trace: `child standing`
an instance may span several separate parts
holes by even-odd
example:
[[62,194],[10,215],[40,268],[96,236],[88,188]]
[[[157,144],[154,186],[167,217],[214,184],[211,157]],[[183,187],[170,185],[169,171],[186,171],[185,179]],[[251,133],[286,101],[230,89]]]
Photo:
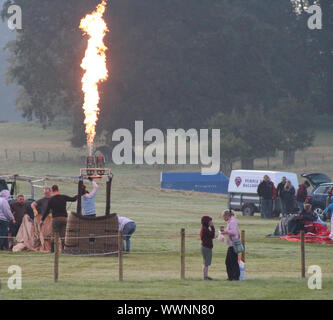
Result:
[[201,228],[200,234],[201,242],[201,250],[203,258],[203,272],[204,280],[212,280],[212,278],[208,277],[208,267],[211,265],[212,257],[213,240],[215,237],[215,230],[213,222],[211,217],[207,216],[203,216],[201,220],[202,227]]

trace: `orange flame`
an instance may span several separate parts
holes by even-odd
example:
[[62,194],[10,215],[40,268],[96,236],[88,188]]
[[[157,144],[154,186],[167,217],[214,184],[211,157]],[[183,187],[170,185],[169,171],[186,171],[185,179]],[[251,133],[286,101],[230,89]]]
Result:
[[94,140],[96,135],[95,129],[98,118],[99,110],[98,106],[100,99],[98,88],[98,84],[108,78],[108,72],[106,64],[106,57],[105,53],[107,48],[104,44],[104,35],[109,31],[103,17],[106,7],[106,1],[104,0],[97,6],[95,11],[83,18],[80,23],[80,28],[89,36],[88,45],[85,55],[82,61],[81,68],[86,71],[82,79],[82,90],[84,93],[84,103],[83,107],[85,116],[84,124],[86,125],[87,142],[90,156],[92,153]]

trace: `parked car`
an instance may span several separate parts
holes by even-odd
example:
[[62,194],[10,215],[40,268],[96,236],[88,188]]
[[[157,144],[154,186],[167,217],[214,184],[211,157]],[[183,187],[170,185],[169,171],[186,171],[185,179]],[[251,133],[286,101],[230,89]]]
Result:
[[[267,171],[243,170],[233,170],[230,176],[228,189],[229,201],[229,207],[234,210],[242,212],[244,216],[253,216],[255,212],[260,212],[260,202],[257,193],[257,187],[265,174],[269,175],[276,188],[284,175],[289,181],[290,179],[297,192],[298,186],[298,179],[296,174],[289,172]],[[304,173],[300,176],[307,180],[313,188],[308,194],[308,197],[312,199],[313,207],[315,213],[320,216],[325,208],[329,190],[333,185],[333,183],[329,177],[322,173]],[[281,211],[279,201],[275,200],[273,204],[273,217],[278,217]],[[295,208],[295,212],[299,211],[297,205]]]
[[328,195],[329,190],[333,187],[333,183],[330,178],[326,175],[321,173],[312,173],[308,174],[301,174],[301,178],[302,177],[309,181],[313,188],[308,195],[308,198],[312,200],[313,212],[320,216],[322,215],[322,211],[326,208],[326,202]]
[[12,181],[7,181],[3,179],[0,178],[0,193],[3,190],[9,190],[12,197],[14,194],[15,190],[16,182]]
[[[260,212],[260,201],[257,192],[258,185],[263,179],[264,175],[268,175],[276,188],[284,176],[291,181],[297,192],[298,186],[298,181],[297,174],[291,172],[269,171],[247,170],[233,170],[230,176],[228,188],[229,208],[238,211],[242,211],[244,216],[253,216],[255,212]],[[279,200],[274,200],[273,205],[273,217],[278,217],[281,213]]]

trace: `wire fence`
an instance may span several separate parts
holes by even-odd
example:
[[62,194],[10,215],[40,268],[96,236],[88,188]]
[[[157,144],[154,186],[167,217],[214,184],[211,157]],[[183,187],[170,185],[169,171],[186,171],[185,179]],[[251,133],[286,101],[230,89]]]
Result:
[[[197,261],[201,256],[200,239],[198,234],[185,234],[185,229],[182,229],[180,233],[162,234],[137,234],[132,238],[141,239],[154,239],[154,241],[168,239],[169,243],[169,247],[161,249],[157,245],[151,250],[148,248],[132,251],[127,255],[123,250],[123,235],[121,231],[116,235],[95,236],[99,238],[118,238],[118,246],[117,250],[105,252],[79,253],[72,254],[62,253],[57,250],[54,252],[0,252],[0,263],[6,261],[9,263],[22,263],[20,259],[24,260],[24,265],[28,260],[30,265],[34,260],[44,273],[50,274],[50,266],[53,265],[54,273],[54,282],[57,282],[62,276],[63,269],[58,267],[63,263],[67,265],[70,258],[70,265],[75,265],[75,263],[88,263],[90,261],[99,265],[100,260],[89,260],[93,257],[104,257],[107,261],[108,269],[112,264],[114,272],[118,268],[118,280],[123,281],[127,274],[131,274],[135,270],[140,267],[135,265],[136,257],[143,255],[148,255],[144,259],[145,263],[155,264],[158,269],[162,260],[175,263],[178,259],[178,271],[174,268],[172,279],[179,278],[183,280],[187,279],[187,274],[192,274],[193,260]],[[249,258],[249,265],[254,264],[256,265],[255,269],[249,268],[246,273],[253,276],[262,273],[269,265],[270,269],[270,274],[281,274],[299,278],[305,278],[306,252],[309,254],[309,261],[328,259],[323,253],[318,251],[314,248],[308,252],[305,249],[304,237],[302,242],[289,243],[288,248],[284,248],[282,252],[266,245],[264,243],[251,247],[251,240],[247,243],[245,237],[245,231],[241,232],[241,240],[245,249],[240,256],[245,263]],[[293,266],[290,270],[280,270],[274,267],[274,262],[278,264],[281,259],[295,262]],[[226,247],[220,246],[215,243],[214,256],[223,257],[226,253]],[[59,248],[60,240],[68,240],[69,237],[62,238],[58,237],[55,241],[54,249]],[[70,237],[77,239],[91,239],[91,235],[86,237]],[[101,275],[109,271],[101,269]],[[146,270],[142,269],[140,273],[144,274]],[[66,271],[64,277],[68,277],[68,271]],[[29,278],[29,273],[24,275]],[[103,260],[102,266],[104,266],[105,260]],[[128,265],[126,261],[132,261]],[[72,275],[74,276],[76,271],[74,270]],[[77,272],[80,273],[78,265]],[[188,265],[186,261],[191,261]],[[151,277],[151,273],[146,276]]]
[[57,150],[50,151],[44,150],[20,150],[6,149],[0,151],[0,161],[10,161],[26,163],[26,162],[31,163],[48,163],[63,162],[67,161],[77,163],[85,163],[86,157],[86,152],[79,150],[72,149],[67,151]]

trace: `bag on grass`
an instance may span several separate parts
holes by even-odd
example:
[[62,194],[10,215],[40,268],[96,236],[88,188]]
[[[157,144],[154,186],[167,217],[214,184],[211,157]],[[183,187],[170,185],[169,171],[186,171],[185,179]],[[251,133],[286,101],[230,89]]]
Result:
[[240,271],[240,275],[239,280],[244,280],[246,279],[245,270],[245,264],[239,256],[238,260]]

